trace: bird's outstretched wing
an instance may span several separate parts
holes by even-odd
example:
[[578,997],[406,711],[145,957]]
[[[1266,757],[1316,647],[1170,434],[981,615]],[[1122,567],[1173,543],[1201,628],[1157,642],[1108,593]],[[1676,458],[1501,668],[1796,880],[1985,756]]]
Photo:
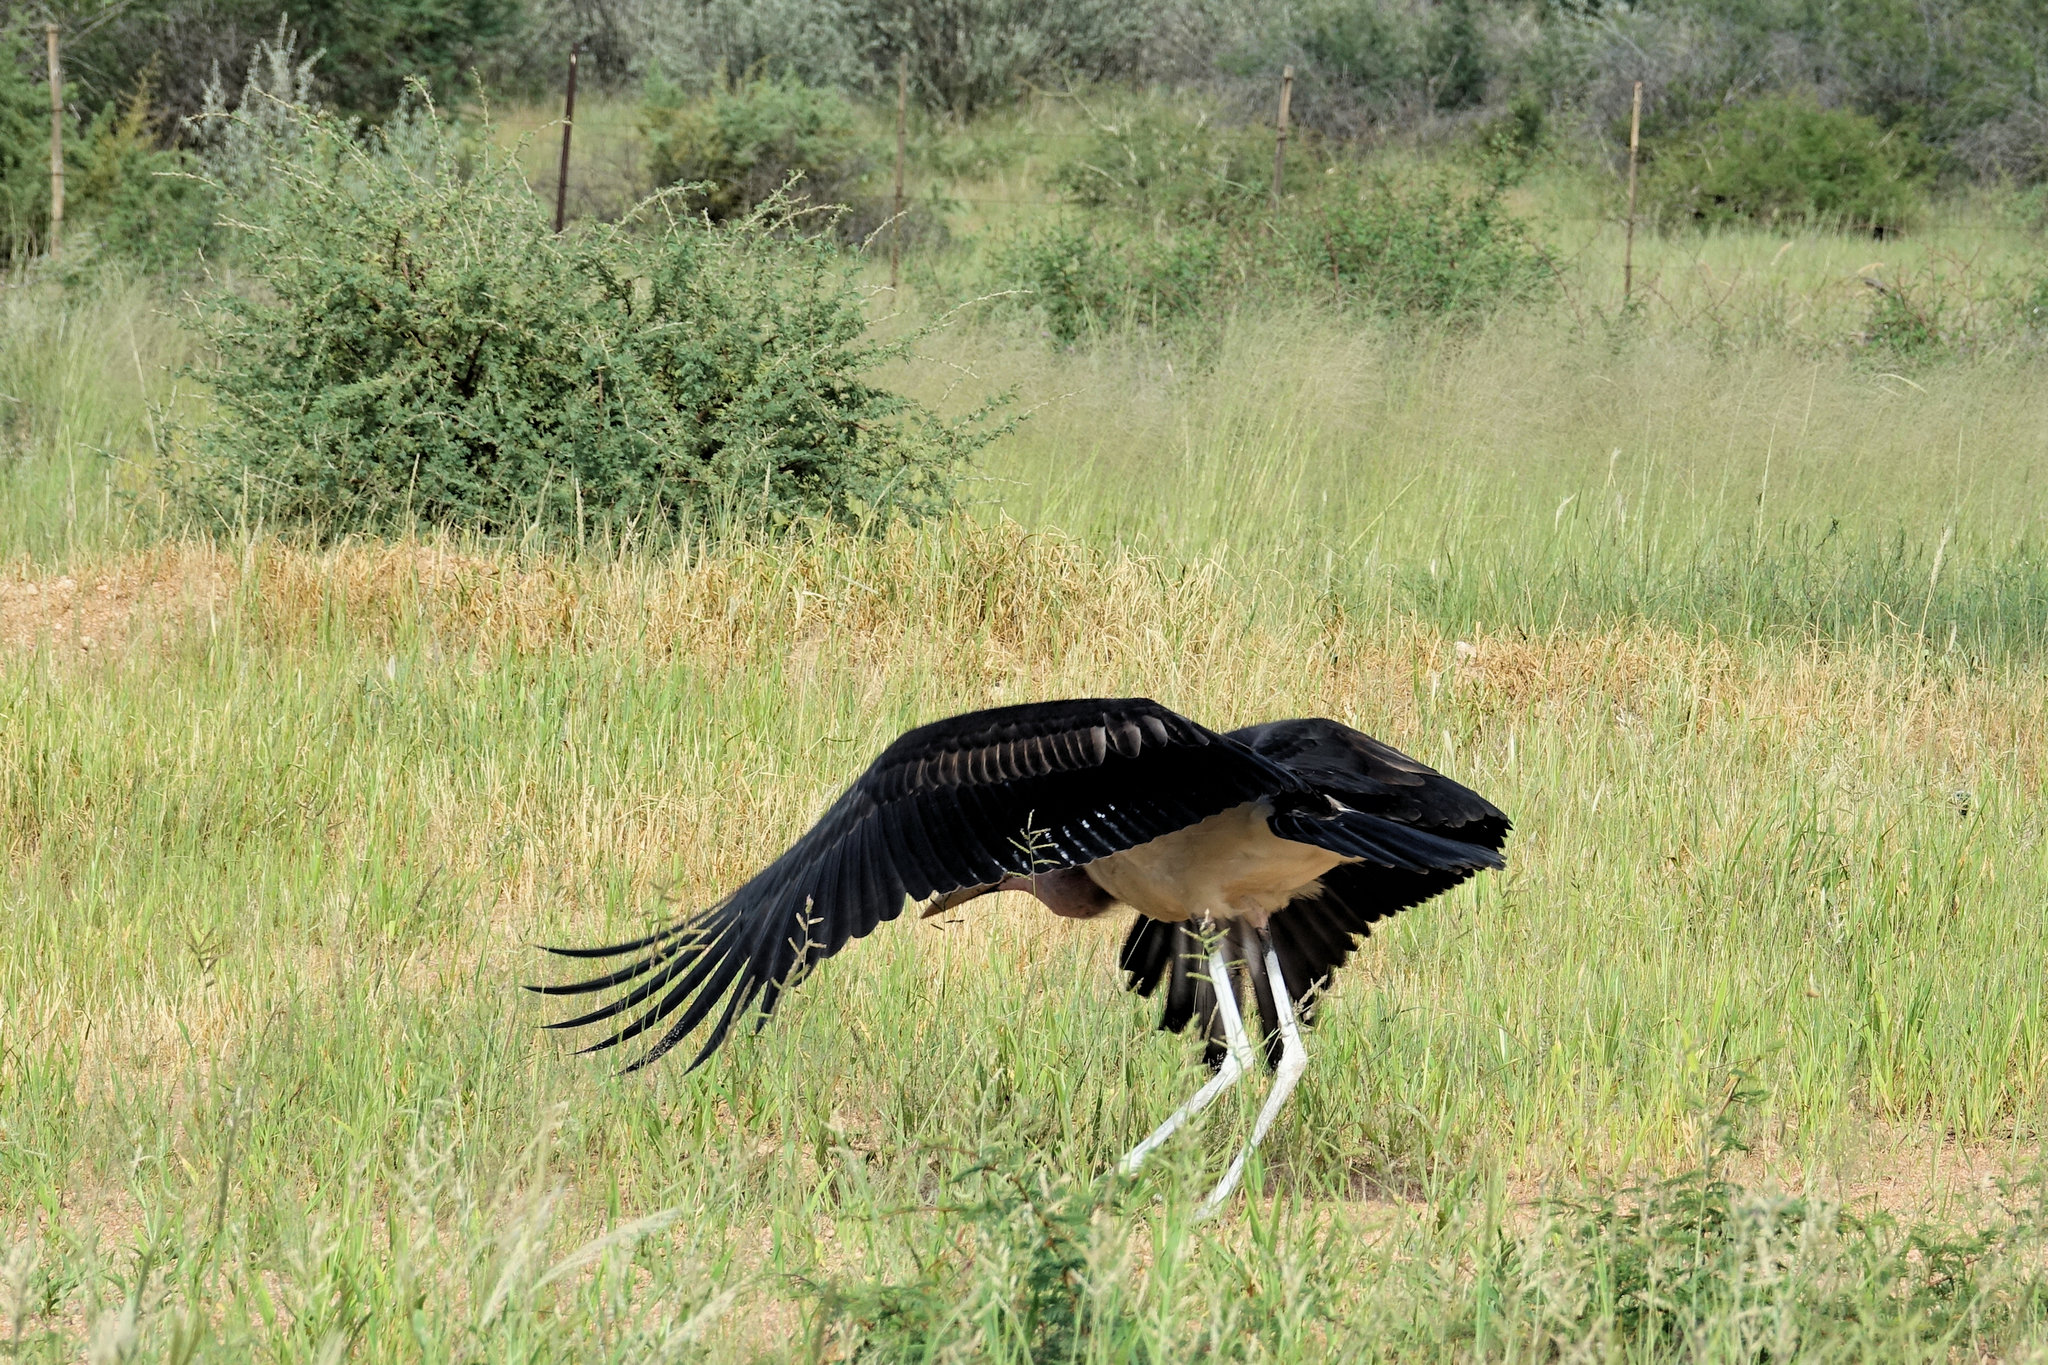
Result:
[[[1267,931],[1302,1022],[1312,1022],[1315,1002],[1375,923],[1458,885],[1483,868],[1498,868],[1511,823],[1504,813],[1469,788],[1359,731],[1328,719],[1283,720],[1233,731],[1228,736],[1287,769],[1311,791],[1340,803],[1337,811],[1302,802],[1277,811],[1269,822],[1275,833],[1358,858],[1325,874],[1318,886],[1271,916]],[[1177,1032],[1198,1019],[1210,1037],[1209,1062],[1216,1066],[1223,1056],[1213,994],[1201,965],[1206,952],[1197,928],[1138,918],[1127,935],[1119,959],[1130,989],[1146,997],[1166,986],[1160,1028]],[[1278,1017],[1261,957],[1248,935],[1238,935],[1224,945],[1236,971],[1250,982],[1264,1029],[1269,1060],[1278,1060]]]
[[649,936],[604,948],[552,950],[580,958],[638,955],[624,966],[588,981],[530,989],[558,996],[626,988],[599,1008],[549,1027],[577,1028],[645,1009],[589,1050],[606,1049],[668,1023],[658,1041],[628,1071],[660,1058],[723,1006],[691,1065],[707,1058],[750,1005],[764,1021],[781,995],[819,961],[900,913],[905,900],[989,885],[1008,876],[1081,865],[1136,846],[1250,800],[1305,792],[1288,769],[1145,698],[1064,700],[972,712],[914,729],[894,741],[799,841],[719,905]]

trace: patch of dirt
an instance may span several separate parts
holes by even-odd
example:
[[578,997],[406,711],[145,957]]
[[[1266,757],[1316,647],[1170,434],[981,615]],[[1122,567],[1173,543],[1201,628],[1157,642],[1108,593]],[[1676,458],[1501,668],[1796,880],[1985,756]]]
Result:
[[[1857,1141],[1825,1158],[1806,1158],[1766,1141],[1726,1163],[1725,1178],[1748,1190],[1776,1189],[1795,1196],[1814,1198],[1861,1215],[1884,1213],[1908,1223],[1921,1219],[1974,1228],[1997,1220],[2003,1209],[2002,1187],[2039,1169],[2043,1154],[2038,1144],[1994,1141],[1959,1142],[1944,1131],[1867,1118]],[[1543,1172],[1524,1172],[1507,1180],[1507,1203],[1531,1216],[1548,1196],[1581,1193],[1588,1182],[1576,1175],[1559,1179]],[[1628,1176],[1610,1176],[1618,1184],[1628,1184]],[[1667,1174],[1683,1169],[1682,1164],[1666,1166]],[[1640,1177],[1654,1180],[1655,1172],[1644,1171]]]
[[2037,1169],[2043,1156],[2037,1143],[1959,1142],[1943,1132],[1873,1120],[1868,1124],[1861,1150],[1847,1154],[1837,1167],[1803,1181],[1796,1171],[1779,1182],[1795,1193],[1811,1193],[1858,1212],[1878,1210],[1906,1219],[1931,1218],[1973,1227],[2000,1211],[2000,1185]]
[[184,546],[170,546],[79,570],[77,575],[33,576],[25,564],[0,577],[0,651],[44,650],[80,656],[123,649],[143,623],[218,611],[228,600],[234,575],[231,561],[217,551]]

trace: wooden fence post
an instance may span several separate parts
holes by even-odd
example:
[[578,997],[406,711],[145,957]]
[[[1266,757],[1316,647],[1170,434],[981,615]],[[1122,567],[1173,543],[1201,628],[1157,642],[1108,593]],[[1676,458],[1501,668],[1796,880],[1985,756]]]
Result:
[[1632,297],[1632,256],[1636,219],[1637,169],[1643,83],[1636,81],[1633,90],[1629,150],[1627,190],[1628,195],[1624,262],[1624,308],[1628,306]]
[[58,24],[52,22],[45,25],[51,118],[50,167],[51,189],[48,253],[54,260],[60,253],[64,206],[64,182],[62,140],[62,122],[63,112]]
[[1278,114],[1272,188],[1272,203],[1275,208],[1279,206],[1282,193],[1285,148],[1288,137],[1292,86],[1294,75],[1293,69],[1291,65],[1283,68]]
[[902,222],[904,208],[907,125],[907,76],[908,60],[906,52],[899,55],[893,209],[890,224],[890,287],[893,292],[898,287]]
[[554,225],[554,232],[559,235],[565,228],[566,204],[579,55],[577,44],[572,44],[569,53],[569,62],[566,89],[564,126],[558,172],[557,200]]

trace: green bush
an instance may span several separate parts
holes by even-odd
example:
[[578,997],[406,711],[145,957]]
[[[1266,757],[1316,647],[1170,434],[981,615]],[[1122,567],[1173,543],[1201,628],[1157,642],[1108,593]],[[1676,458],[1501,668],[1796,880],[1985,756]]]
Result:
[[214,187],[196,175],[192,157],[183,151],[161,147],[155,135],[150,83],[143,81],[122,105],[106,107],[92,122],[81,145],[78,170],[67,182],[67,197],[75,192],[82,219],[92,225],[99,250],[158,273],[191,269],[215,240],[218,202]]
[[1425,63],[1423,33],[1413,17],[1392,6],[1328,1],[1304,7],[1298,40],[1310,71],[1358,100],[1389,107],[1410,97]]
[[[104,106],[85,128],[66,127],[65,144],[66,231],[70,253],[84,242],[150,270],[167,270],[191,263],[211,241],[216,205],[209,188],[191,175],[191,157],[160,145],[156,134],[150,73],[146,71],[123,101]],[[46,249],[50,208],[49,127],[48,86],[29,77],[20,45],[0,41],[0,264],[32,257]]]
[[0,34],[0,265],[35,255],[43,248],[49,213],[49,119],[47,86],[32,80],[28,73],[28,57],[20,40]]
[[794,176],[802,176],[796,192],[818,204],[845,204],[872,163],[872,153],[856,128],[853,108],[837,93],[809,87],[789,77],[751,79],[701,98],[690,98],[670,82],[656,77],[648,83],[639,122],[647,142],[650,170],[657,185],[685,185],[689,205],[719,222],[742,218],[782,192]]
[[1953,324],[1947,316],[1947,299],[1938,289],[1916,290],[1903,283],[1887,283],[1873,278],[1865,281],[1874,292],[1861,339],[1864,345],[1891,363],[1903,363],[1938,358],[1952,345]]
[[[1556,270],[1531,231],[1503,202],[1514,163],[1493,157],[1475,183],[1452,168],[1426,174],[1312,172],[1273,209],[1265,191],[1204,218],[1199,190],[1205,182],[1189,171],[1175,177],[1168,157],[1157,180],[1133,172],[1116,204],[1128,210],[1159,204],[1148,222],[1136,212],[1106,212],[1018,234],[993,252],[989,285],[1012,291],[1054,342],[1069,345],[1085,336],[1133,328],[1159,334],[1203,332],[1231,308],[1258,302],[1293,304],[1308,299],[1385,317],[1465,324],[1506,307],[1547,297],[1555,288]],[[1113,189],[1119,186],[1106,176],[1088,183]]]
[[1438,110],[1453,111],[1478,106],[1484,102],[1491,73],[1486,47],[1471,0],[1442,0],[1425,41],[1425,57],[1431,101]]
[[1915,270],[1863,277],[1870,296],[1863,326],[1855,339],[1861,350],[1881,365],[1899,367],[2020,348],[2034,351],[2048,336],[2048,275],[2037,268],[2015,272],[1982,269],[1970,258],[1936,257]]
[[1128,75],[1138,66],[1143,41],[1164,16],[1162,7],[1125,0],[845,0],[840,41],[856,44],[874,61],[876,84],[891,89],[898,54],[907,55],[911,99],[964,125],[975,114],[1013,101],[1033,84],[1054,88],[1079,80],[1106,80]]
[[466,91],[473,71],[510,74],[529,54],[546,72],[541,90],[558,93],[563,45],[534,51],[542,14],[555,6],[516,0],[293,0],[146,0],[131,4],[57,4],[50,8],[76,16],[66,40],[66,61],[93,110],[114,102],[147,70],[156,69],[160,100],[176,119],[200,113],[206,85],[221,79],[238,85],[250,44],[275,28],[285,15],[308,51],[321,54],[317,94],[323,104],[364,119],[382,119],[399,105],[408,78],[421,79],[437,90]]
[[1379,172],[1335,184],[1318,210],[1298,215],[1289,226],[1296,260],[1304,274],[1326,282],[1345,304],[1385,315],[1465,320],[1545,295],[1555,286],[1556,270],[1525,224],[1508,212],[1503,201],[1506,181],[1498,168],[1476,187],[1462,186],[1442,173],[1408,181]]
[[[1550,291],[1556,274],[1526,225],[1506,210],[1503,193],[1529,157],[1510,132],[1488,135],[1475,182],[1469,167],[1422,175],[1359,174],[1297,151],[1287,158],[1280,204],[1271,202],[1272,134],[1267,130],[1224,125],[1155,100],[1097,125],[1083,151],[1056,170],[1053,181],[1087,217],[1020,234],[993,253],[992,286],[1018,290],[1049,337],[1064,345],[1094,333],[1132,328],[1158,333],[1198,331],[1227,308],[1258,300],[1315,298],[1381,315],[1462,320]],[[1526,139],[1540,140],[1540,119]]]
[[817,514],[855,523],[944,510],[961,463],[992,436],[979,415],[950,423],[865,378],[905,349],[868,338],[861,298],[833,249],[778,231],[778,203],[720,229],[656,200],[637,223],[556,234],[512,162],[483,142],[461,149],[447,135],[380,152],[358,145],[345,125],[310,116],[273,175],[294,185],[247,234],[248,264],[262,288],[206,300],[195,319],[213,343],[207,370],[218,416],[178,439],[185,456],[166,473],[178,503],[218,523],[262,518],[327,534],[453,523],[499,534],[537,528],[577,534],[737,520],[774,525]]
[[1835,225],[1884,232],[1906,227],[1920,211],[1927,157],[1906,132],[1885,130],[1873,120],[1850,111],[1824,109],[1805,96],[1775,96],[1751,101],[1705,123],[1668,150],[1657,150],[1644,175],[1643,196],[1653,218],[1666,226],[1689,224],[1710,227],[1739,223]]
[[[1051,182],[1077,204],[1090,209],[1110,209],[1173,223],[1238,221],[1260,213],[1269,203],[1274,144],[1270,131],[1218,125],[1205,115],[1146,102],[1116,119],[1097,125],[1082,152],[1056,168]],[[1297,186],[1310,176],[1306,160],[1298,155],[1288,165]]]
[[1071,344],[1086,336],[1135,327],[1153,331],[1171,330],[1200,317],[1223,283],[1226,240],[1217,232],[1196,227],[1165,238],[1146,231],[1128,231],[1064,222],[1016,237],[998,252],[993,271],[998,286],[1021,291],[1020,300],[1057,344]]

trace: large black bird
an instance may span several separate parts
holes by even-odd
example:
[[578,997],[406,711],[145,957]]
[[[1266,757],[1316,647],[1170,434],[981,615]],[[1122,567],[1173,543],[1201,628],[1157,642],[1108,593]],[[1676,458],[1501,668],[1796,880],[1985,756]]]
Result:
[[1138,912],[1119,955],[1130,988],[1147,997],[1165,985],[1162,1028],[1176,1032],[1199,1019],[1216,1075],[1122,1161],[1127,1172],[1250,1068],[1253,1054],[1237,1009],[1240,978],[1252,988],[1275,1081],[1248,1143],[1202,1208],[1211,1213],[1226,1197],[1307,1063],[1297,1026],[1373,922],[1432,897],[1484,869],[1500,869],[1509,819],[1476,793],[1371,737],[1329,719],[1282,720],[1218,734],[1146,698],[1057,700],[972,712],[915,728],[894,741],[798,842],[714,908],[645,937],[603,948],[551,950],[575,958],[635,955],[626,965],[585,982],[532,988],[553,996],[622,989],[601,1007],[549,1027],[574,1028],[632,1016],[588,1051],[607,1049],[665,1025],[656,1042],[626,1069],[645,1067],[711,1020],[692,1064],[701,1064],[749,1010],[758,1025],[813,966],[921,899],[930,915],[998,890],[1026,890],[1060,916],[1086,919],[1125,904]]

